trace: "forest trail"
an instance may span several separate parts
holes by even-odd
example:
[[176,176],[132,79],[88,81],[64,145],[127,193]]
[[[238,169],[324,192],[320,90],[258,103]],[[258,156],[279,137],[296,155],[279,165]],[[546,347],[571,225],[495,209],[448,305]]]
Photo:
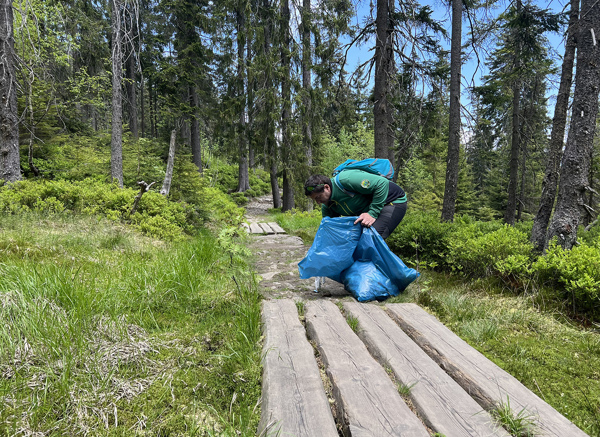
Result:
[[[314,292],[314,279],[303,280],[299,278],[298,269],[298,263],[305,255],[308,249],[300,237],[292,236],[282,233],[272,234],[252,234],[252,239],[249,247],[253,255],[255,270],[261,276],[260,289],[265,299],[288,298],[295,300],[308,300],[317,298],[336,299],[349,295],[342,285],[334,281],[327,279],[324,285],[320,287],[318,294]],[[254,225],[272,223],[273,219],[266,211],[272,207],[272,196],[264,196],[252,200],[246,207],[246,218],[250,226]]]
[[247,220],[252,230],[250,248],[255,258],[255,269],[260,276],[259,288],[264,297],[262,312],[264,346],[261,419],[258,432],[262,436],[330,437],[367,436],[372,437],[395,436],[510,436],[494,420],[488,411],[496,406],[509,403],[514,415],[526,413],[534,427],[534,435],[579,437],[587,435],[524,386],[454,334],[434,317],[415,304],[361,304],[350,298],[341,284],[328,280],[318,293],[314,292],[314,279],[299,280],[298,264],[308,250],[300,238],[287,235],[264,225],[273,222],[266,210],[271,207],[271,197],[260,197],[247,206]]

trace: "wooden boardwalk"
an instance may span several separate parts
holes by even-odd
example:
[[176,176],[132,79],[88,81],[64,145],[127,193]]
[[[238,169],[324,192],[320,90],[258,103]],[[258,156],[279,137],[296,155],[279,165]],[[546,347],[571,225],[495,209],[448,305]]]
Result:
[[[390,304],[385,307],[348,301],[339,307],[327,299],[309,300],[298,305],[291,299],[264,300],[262,317],[265,338],[262,411],[259,434],[266,436],[294,436],[298,437],[359,436],[381,437],[388,436],[509,436],[507,432],[496,424],[488,412],[493,407],[509,400],[515,414],[525,410],[535,422],[535,436],[575,437],[587,435],[507,373],[492,363],[415,304]],[[409,394],[401,397],[399,387],[410,388]]]

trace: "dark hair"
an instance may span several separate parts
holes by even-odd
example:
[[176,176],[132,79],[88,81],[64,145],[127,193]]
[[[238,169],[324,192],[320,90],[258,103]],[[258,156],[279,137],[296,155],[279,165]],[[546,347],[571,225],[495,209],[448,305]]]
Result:
[[305,195],[309,196],[313,193],[319,193],[323,191],[326,184],[331,188],[331,181],[329,177],[322,175],[311,175],[307,180],[304,185]]

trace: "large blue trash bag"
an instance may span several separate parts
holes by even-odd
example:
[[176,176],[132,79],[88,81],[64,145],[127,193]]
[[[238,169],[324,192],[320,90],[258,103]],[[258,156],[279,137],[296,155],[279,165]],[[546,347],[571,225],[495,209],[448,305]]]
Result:
[[324,217],[317,232],[313,243],[304,259],[299,262],[299,268],[300,278],[305,279],[313,277],[328,277],[338,282],[342,282],[340,276],[341,272],[351,266],[355,262],[353,255],[361,235],[361,229],[360,225],[354,225],[355,217],[342,217],[334,218]]
[[365,302],[373,300],[383,300],[389,297],[399,294],[398,287],[387,277],[382,273],[372,261],[357,260],[347,269],[342,274],[342,281],[346,289],[360,302]]
[[313,243],[306,256],[299,264],[300,278],[305,279],[318,276],[325,276],[344,284],[346,289],[360,301],[383,300],[388,297],[397,295],[419,276],[417,271],[407,267],[389,248],[383,239],[374,229],[362,227],[360,224],[354,225],[355,217],[340,217],[336,218],[324,218],[318,230]]
[[389,297],[397,295],[420,275],[417,271],[406,266],[399,257],[391,251],[381,236],[372,228],[362,228],[362,234],[353,255],[355,263],[340,275],[346,289],[358,300],[362,302],[373,300],[384,300]]

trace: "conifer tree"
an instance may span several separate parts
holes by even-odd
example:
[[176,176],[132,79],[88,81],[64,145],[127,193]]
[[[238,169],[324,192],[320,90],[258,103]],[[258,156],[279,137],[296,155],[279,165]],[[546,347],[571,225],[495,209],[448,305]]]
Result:
[[12,0],[0,0],[0,51],[2,55],[0,59],[0,97],[0,126],[1,130],[0,141],[0,180],[12,182],[21,179],[19,148],[19,138],[17,108],[17,83],[15,69],[15,62],[13,22]]
[[600,26],[600,10],[595,0],[582,0],[577,37],[577,62],[571,121],[561,167],[557,202],[555,212],[548,229],[547,242],[556,237],[559,244],[566,249],[571,249],[576,242],[581,217],[585,215],[590,207],[587,203],[586,195],[591,189],[589,178],[594,136],[596,127],[596,117],[598,113],[600,86],[600,46],[595,32]]

